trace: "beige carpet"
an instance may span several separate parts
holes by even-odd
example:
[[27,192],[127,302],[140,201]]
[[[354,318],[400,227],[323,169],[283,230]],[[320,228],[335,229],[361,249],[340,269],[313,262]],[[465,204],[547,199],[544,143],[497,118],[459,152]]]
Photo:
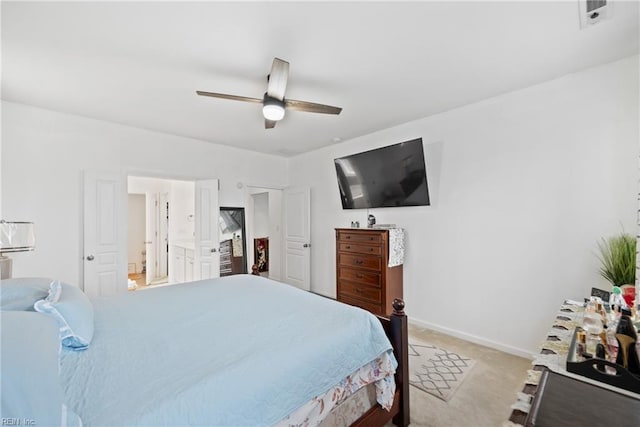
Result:
[[451,399],[447,402],[419,390],[410,386],[411,427],[499,427],[508,419],[511,412],[510,405],[516,401],[516,393],[521,390],[526,378],[526,372],[531,366],[529,360],[455,338],[440,333],[410,325],[409,339],[416,338],[474,359],[476,364]]
[[411,338],[409,342],[409,380],[411,385],[442,400],[447,401],[451,398],[467,376],[475,364],[475,360],[458,354],[452,351],[444,349],[417,338]]

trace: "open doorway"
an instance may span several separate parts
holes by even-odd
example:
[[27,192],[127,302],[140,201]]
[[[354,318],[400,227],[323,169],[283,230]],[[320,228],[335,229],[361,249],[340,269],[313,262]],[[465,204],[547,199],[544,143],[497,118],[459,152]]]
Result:
[[146,237],[146,194],[128,194],[128,234],[127,238],[128,250],[128,271],[129,289],[136,289],[137,287],[146,285],[146,249],[145,245]]
[[282,190],[258,187],[248,187],[247,192],[247,204],[250,216],[250,223],[248,237],[249,265],[256,265],[260,275],[281,281],[282,265],[282,233],[281,229],[282,213]]
[[193,264],[194,220],[194,182],[156,178],[128,176],[128,256],[129,290],[145,289],[149,287],[186,281],[186,271],[190,259]]
[[254,234],[253,241],[253,247],[254,259],[253,264],[258,267],[258,273],[262,276],[269,277],[269,236],[273,233],[270,226],[269,205],[269,192],[253,193],[253,208],[254,212],[253,221],[253,230]]

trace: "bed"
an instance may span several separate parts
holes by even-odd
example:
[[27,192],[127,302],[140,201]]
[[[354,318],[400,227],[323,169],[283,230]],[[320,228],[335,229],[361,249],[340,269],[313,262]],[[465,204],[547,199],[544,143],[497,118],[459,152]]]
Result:
[[[63,342],[68,341],[59,354],[61,401],[66,424],[73,425],[75,413],[85,426],[120,425],[215,425],[228,426],[383,425],[391,420],[397,425],[408,426],[407,330],[402,301],[398,301],[390,318],[378,318],[363,310],[264,278],[250,275],[237,275],[165,287],[108,298],[92,299],[84,309],[91,312],[93,331],[83,331],[73,325],[59,329]],[[71,294],[81,300],[86,297],[76,287],[58,283],[56,292],[49,289],[48,294]],[[43,319],[61,321],[36,303],[39,313],[25,313]],[[3,306],[3,372],[10,367],[5,366],[5,312]],[[68,342],[71,328],[77,341]],[[58,308],[64,312],[64,304],[58,301]],[[68,318],[84,316],[71,312]],[[24,313],[18,324],[24,325]],[[3,397],[3,418],[6,411]]]

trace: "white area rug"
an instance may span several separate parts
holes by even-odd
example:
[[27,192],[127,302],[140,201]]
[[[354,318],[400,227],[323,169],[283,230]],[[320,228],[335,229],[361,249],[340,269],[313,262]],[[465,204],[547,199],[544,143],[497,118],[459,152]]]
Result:
[[475,360],[468,358],[411,337],[409,344],[409,378],[410,384],[445,401],[449,400],[475,364]]

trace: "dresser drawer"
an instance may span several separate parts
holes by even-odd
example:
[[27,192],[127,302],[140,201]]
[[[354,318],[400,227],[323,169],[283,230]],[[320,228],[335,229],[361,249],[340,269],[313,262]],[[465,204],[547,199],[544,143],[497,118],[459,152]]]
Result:
[[372,303],[347,296],[343,295],[338,295],[338,301],[351,305],[359,307],[368,311],[374,314],[383,315],[383,310],[381,305],[379,304]]
[[354,232],[344,231],[337,231],[337,236],[339,241],[352,242],[359,243],[357,242],[363,243],[363,242],[379,244],[383,242],[382,235],[379,233]]
[[379,273],[369,272],[362,270],[349,268],[339,267],[338,272],[338,279],[344,279],[377,287],[379,288],[381,285],[381,277]]
[[375,256],[361,255],[345,253],[338,253],[338,264],[341,266],[349,266],[369,269],[379,271],[382,266],[382,262],[380,257]]
[[344,280],[339,280],[338,285],[338,294],[360,300],[365,300],[368,302],[376,304],[381,304],[381,292],[380,288],[375,287],[359,283],[351,282]]
[[378,256],[382,254],[382,249],[380,245],[370,245],[360,244],[348,242],[339,242],[339,251],[345,252],[360,253],[365,254],[378,255]]

